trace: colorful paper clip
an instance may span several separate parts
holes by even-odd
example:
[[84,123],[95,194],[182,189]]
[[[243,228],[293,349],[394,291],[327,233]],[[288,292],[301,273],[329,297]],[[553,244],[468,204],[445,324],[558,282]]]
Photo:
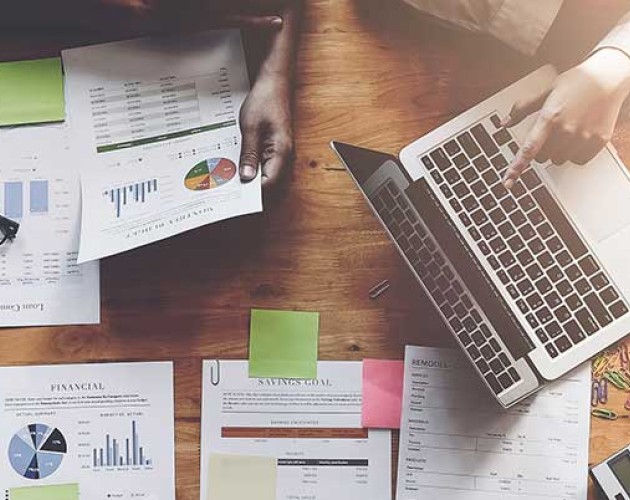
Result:
[[630,383],[619,373],[615,371],[608,371],[602,376],[617,388],[624,391],[630,391]]
[[608,403],[608,380],[606,379],[602,379],[599,383],[599,388],[598,395],[599,403],[604,404]]
[[615,412],[609,409],[603,408],[595,408],[591,410],[591,415],[596,418],[613,421],[618,419],[619,417]]
[[630,359],[628,351],[628,345],[624,342],[619,348],[619,357],[621,365],[622,370],[627,371],[630,367]]
[[629,396],[624,405],[624,407],[625,409],[629,411],[630,411],[630,398]]

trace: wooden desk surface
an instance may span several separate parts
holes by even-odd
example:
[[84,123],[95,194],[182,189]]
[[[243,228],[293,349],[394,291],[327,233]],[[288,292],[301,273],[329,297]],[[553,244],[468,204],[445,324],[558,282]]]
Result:
[[[102,325],[90,327],[32,328],[0,331],[1,365],[131,360],[175,360],[177,441],[177,499],[199,499],[200,382],[202,358],[247,358],[249,310],[254,307],[321,311],[320,359],[329,360],[360,360],[365,357],[402,358],[405,344],[452,346],[449,335],[365,204],[362,197],[327,146],[331,139],[343,140],[392,153],[540,64],[480,39],[423,23],[400,5],[359,6],[352,0],[311,0],[300,57],[297,128],[298,157],[290,190],[284,199],[267,206],[266,213],[198,230],[171,240],[102,262]],[[55,54],[64,46],[78,43],[64,36],[29,35],[27,40],[6,35],[0,42],[1,59]],[[630,420],[611,422],[593,421],[590,458],[595,463],[629,442]],[[383,278],[392,281],[392,289],[376,302],[369,299],[366,292]],[[622,126],[614,139],[623,156],[630,161],[630,138]]]

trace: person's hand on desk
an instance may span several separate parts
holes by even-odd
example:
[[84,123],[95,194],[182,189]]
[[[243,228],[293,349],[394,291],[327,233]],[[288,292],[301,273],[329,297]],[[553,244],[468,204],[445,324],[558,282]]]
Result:
[[507,188],[511,188],[522,172],[527,169],[532,161],[545,162],[551,160],[555,165],[571,162],[582,165],[594,158],[611,139],[621,108],[630,91],[630,58],[618,49],[604,48],[593,54],[581,64],[558,76],[551,88],[540,94],[515,104],[503,125],[507,127],[515,126],[530,115],[538,111],[538,116],[515,159],[508,168],[504,181]]
[[292,101],[294,85],[294,69],[301,12],[300,0],[292,0],[283,11],[283,26],[281,31],[272,35],[269,51],[259,70],[256,80],[241,110],[240,121],[243,138],[240,162],[240,175],[242,182],[249,182],[256,178],[260,167],[263,186],[267,190],[277,186],[294,160],[294,146],[292,124]]
[[263,188],[269,188],[275,186],[280,180],[285,169],[291,164],[294,154],[292,123],[290,77],[280,74],[265,74],[261,73],[254,84],[242,108],[240,117],[243,140],[240,163],[240,177],[245,182],[249,182],[256,177],[260,165],[261,171]]

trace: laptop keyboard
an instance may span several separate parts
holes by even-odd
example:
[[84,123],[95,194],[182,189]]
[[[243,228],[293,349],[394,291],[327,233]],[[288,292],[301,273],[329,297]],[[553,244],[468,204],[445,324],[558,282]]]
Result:
[[521,379],[513,365],[514,361],[501,340],[464,287],[447,260],[396,184],[390,180],[385,183],[371,199],[378,213],[446,319],[494,393],[498,394],[509,388]]
[[551,358],[556,358],[628,313],[628,305],[622,298],[618,290],[533,168],[526,170],[510,192],[503,186],[502,178],[519,147],[509,131],[500,127],[499,115],[492,115],[421,158],[422,163],[450,205],[507,292],[511,296]]

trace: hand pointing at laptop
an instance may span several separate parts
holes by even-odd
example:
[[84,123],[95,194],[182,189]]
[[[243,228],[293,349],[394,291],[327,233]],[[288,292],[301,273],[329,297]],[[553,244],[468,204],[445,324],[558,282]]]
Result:
[[504,178],[505,187],[510,189],[523,171],[527,169],[532,161],[543,163],[549,161],[557,165],[571,162],[581,165],[585,164],[595,157],[611,139],[621,108],[630,91],[630,57],[621,51],[613,48],[603,48],[593,54],[581,64],[558,76],[550,88],[539,94],[515,104],[502,124],[507,127],[513,127],[532,114],[538,112],[538,116],[516,157],[509,167]]

